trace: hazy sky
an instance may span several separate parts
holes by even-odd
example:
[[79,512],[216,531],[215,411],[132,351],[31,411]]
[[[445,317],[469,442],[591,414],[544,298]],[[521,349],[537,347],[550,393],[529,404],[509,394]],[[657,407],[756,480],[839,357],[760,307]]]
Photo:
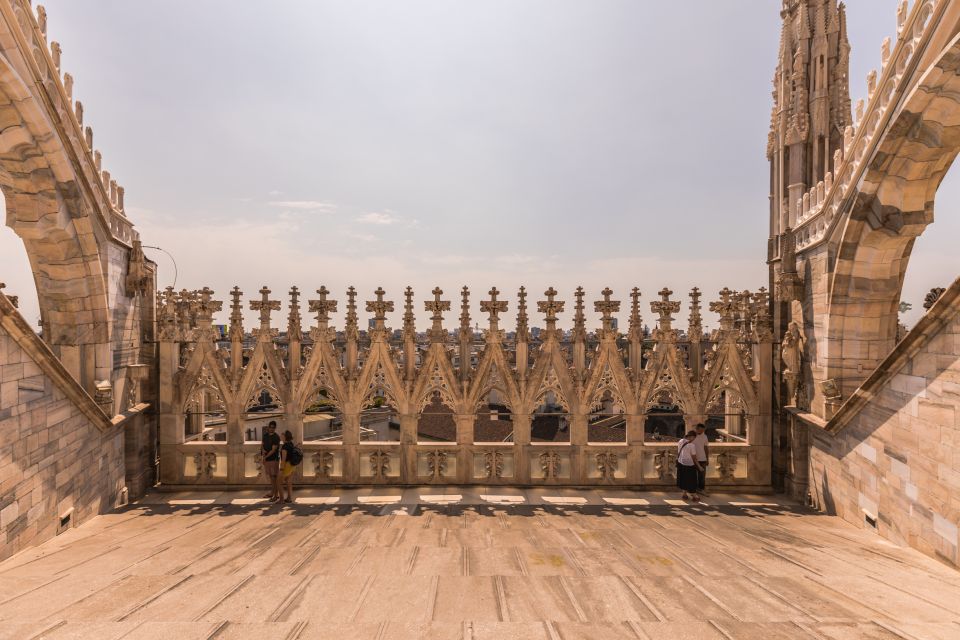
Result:
[[[608,284],[627,309],[629,287],[641,287],[645,321],[653,322],[648,303],[664,284],[683,295],[696,284],[711,298],[723,286],[754,289],[767,283],[768,169],[765,153],[780,25],[779,3],[769,0],[654,2],[631,0],[340,1],[198,1],[46,0],[50,36],[63,46],[63,68],[76,77],[74,95],[82,101],[106,167],[126,189],[127,211],[146,243],[172,252],[179,267],[178,288],[211,286],[223,300],[234,283],[250,295],[266,283],[283,301],[291,284],[310,294],[323,283],[342,301],[336,324],[342,326],[346,285],[357,285],[363,302],[381,284],[400,310],[404,285],[416,289],[418,326],[429,324],[421,301],[436,284],[456,303],[460,286],[469,284],[477,302],[493,284],[512,296],[507,325],[513,326],[515,288],[525,283],[534,302],[551,283],[561,291],[571,316],[574,287],[584,285],[590,302]],[[937,201],[937,223],[917,242],[903,297],[919,309],[928,288],[950,284],[960,270],[955,246],[959,233],[960,177],[950,174]],[[896,0],[847,0],[852,54],[852,99],[864,96],[866,72],[879,65],[880,41],[894,32]],[[32,321],[38,317],[23,246],[10,229],[0,227],[0,279],[22,297],[24,315]],[[166,254],[147,250],[160,266],[160,286],[173,283],[173,268]]]

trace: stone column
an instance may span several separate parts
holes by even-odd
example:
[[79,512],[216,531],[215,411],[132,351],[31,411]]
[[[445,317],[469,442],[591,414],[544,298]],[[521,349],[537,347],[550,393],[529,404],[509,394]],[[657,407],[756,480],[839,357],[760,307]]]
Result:
[[400,423],[400,440],[401,444],[406,446],[411,445],[416,445],[418,441],[418,416],[415,414],[399,415]]
[[626,422],[626,441],[628,446],[627,477],[631,484],[643,484],[642,466],[645,442],[645,414],[625,414]]
[[469,482],[472,471],[472,447],[474,440],[475,414],[459,414],[455,416],[456,423],[458,451],[457,458],[457,481],[464,483]]
[[159,343],[158,374],[158,390],[159,436],[161,455],[160,479],[162,483],[175,484],[179,482],[182,471],[179,467],[179,457],[176,452],[176,445],[184,442],[181,408],[176,405],[179,400],[174,381],[174,375],[179,367],[179,342],[161,339]]
[[511,415],[513,427],[514,455],[514,481],[518,483],[524,483],[529,482],[529,448],[531,440],[531,418],[529,414],[525,413],[515,413]]

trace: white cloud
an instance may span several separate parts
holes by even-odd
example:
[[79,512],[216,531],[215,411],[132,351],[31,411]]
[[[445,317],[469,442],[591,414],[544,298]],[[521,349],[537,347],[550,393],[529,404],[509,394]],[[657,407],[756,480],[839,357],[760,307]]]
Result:
[[389,212],[369,212],[356,218],[356,221],[364,224],[387,225],[394,224],[400,220]]
[[271,201],[267,204],[271,206],[288,209],[307,210],[311,211],[332,212],[336,207],[334,204],[325,202],[309,200],[294,200],[290,201]]

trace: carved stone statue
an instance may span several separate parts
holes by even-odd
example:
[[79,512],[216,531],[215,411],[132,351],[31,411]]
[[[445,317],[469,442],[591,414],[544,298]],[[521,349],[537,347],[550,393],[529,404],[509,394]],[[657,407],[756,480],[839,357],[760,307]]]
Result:
[[803,339],[797,322],[791,322],[783,338],[781,348],[781,357],[785,365],[783,372],[784,379],[786,380],[788,389],[787,404],[797,405],[802,371]]

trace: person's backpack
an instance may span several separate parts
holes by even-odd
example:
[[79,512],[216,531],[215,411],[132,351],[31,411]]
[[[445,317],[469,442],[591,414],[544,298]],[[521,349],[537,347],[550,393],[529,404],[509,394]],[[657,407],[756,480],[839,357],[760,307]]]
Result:
[[294,444],[290,453],[288,457],[288,461],[291,465],[296,466],[300,464],[303,460],[303,453],[302,449],[300,445]]

